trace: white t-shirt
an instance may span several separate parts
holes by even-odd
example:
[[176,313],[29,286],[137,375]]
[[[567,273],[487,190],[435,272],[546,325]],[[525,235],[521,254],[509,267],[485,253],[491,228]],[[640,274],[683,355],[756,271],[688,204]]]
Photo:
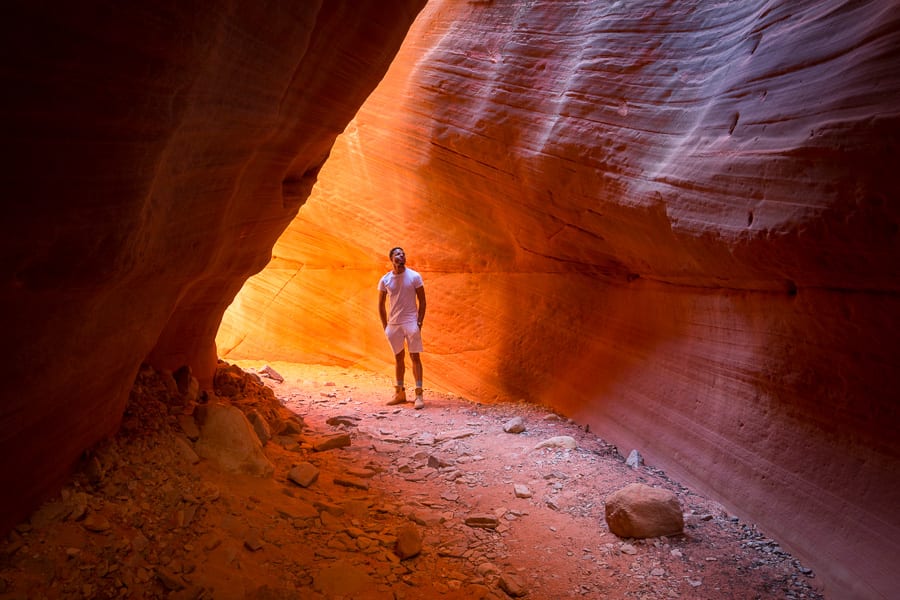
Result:
[[401,274],[395,274],[392,270],[384,275],[379,282],[378,287],[379,292],[386,292],[390,300],[390,306],[388,316],[388,325],[397,325],[417,321],[418,314],[415,290],[423,286],[423,281],[419,273],[407,267]]

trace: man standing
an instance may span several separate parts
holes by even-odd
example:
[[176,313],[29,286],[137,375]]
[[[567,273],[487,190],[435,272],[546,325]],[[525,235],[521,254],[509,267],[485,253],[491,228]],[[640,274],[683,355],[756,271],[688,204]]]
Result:
[[[419,273],[406,267],[406,259],[404,250],[398,246],[389,251],[389,258],[393,265],[393,269],[382,277],[378,284],[379,296],[379,315],[387,338],[395,356],[396,387],[394,397],[387,405],[394,405],[406,402],[404,381],[405,373],[405,355],[404,344],[409,350],[415,381],[415,409],[424,409],[423,392],[423,370],[420,355],[423,349],[421,331],[426,309],[426,303],[423,280]],[[386,310],[386,298],[390,294],[390,314]]]

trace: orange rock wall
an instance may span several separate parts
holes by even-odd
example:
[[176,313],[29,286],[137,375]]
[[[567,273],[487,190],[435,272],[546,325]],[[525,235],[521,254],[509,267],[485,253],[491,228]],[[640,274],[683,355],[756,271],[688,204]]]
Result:
[[3,79],[4,209],[0,247],[0,314],[3,320],[3,364],[8,373],[0,406],[0,490],[0,530],[6,531],[62,481],[82,451],[116,430],[131,386],[142,360],[170,369],[189,364],[201,381],[209,382],[216,359],[214,336],[223,312],[247,278],[269,262],[272,245],[302,206],[334,141],[381,78],[424,0],[370,0],[260,3],[222,0],[200,3],[146,1],[54,3],[13,2],[5,5],[0,40]]
[[900,374],[900,254],[897,152],[900,112],[900,9],[895,2],[521,2],[456,2],[432,0],[421,14],[385,79],[338,140],[309,201],[275,246],[273,262],[240,292],[216,338],[222,356],[362,365],[391,374],[390,356],[377,320],[375,287],[392,245],[405,245],[411,266],[424,274],[429,303],[426,321],[425,387],[446,388],[480,401],[524,398],[554,406],[618,445],[623,454],[637,447],[649,461],[715,495],[735,513],[754,520],[809,565],[835,598],[888,598],[900,585],[892,563],[900,550],[900,397],[894,384]]

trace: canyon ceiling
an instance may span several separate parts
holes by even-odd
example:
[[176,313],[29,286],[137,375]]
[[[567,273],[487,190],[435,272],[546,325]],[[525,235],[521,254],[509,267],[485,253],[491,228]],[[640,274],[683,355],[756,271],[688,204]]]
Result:
[[49,8],[14,2],[2,26],[6,160],[0,303],[9,376],[0,408],[2,471],[4,529],[11,527],[62,481],[82,451],[115,430],[140,363],[174,369],[186,364],[207,384],[217,357],[355,365],[390,373],[392,360],[377,318],[375,287],[393,245],[405,246],[411,267],[423,273],[427,294],[425,386],[453,391],[473,400],[520,399],[547,404],[721,501],[734,513],[753,520],[814,569],[833,597],[888,598],[900,584],[894,559],[900,552],[900,324],[900,164],[900,6],[894,1],[601,2],[529,0],[251,3],[222,0],[197,9],[175,2],[87,3]]

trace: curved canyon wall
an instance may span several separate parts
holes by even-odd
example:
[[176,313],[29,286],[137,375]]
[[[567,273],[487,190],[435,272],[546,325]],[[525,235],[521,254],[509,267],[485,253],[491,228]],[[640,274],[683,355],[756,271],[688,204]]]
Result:
[[189,365],[202,382],[210,381],[216,361],[214,336],[224,311],[246,279],[269,262],[272,246],[303,204],[333,143],[384,74],[424,0],[362,0],[259,3],[222,0],[197,4],[157,1],[52,3],[14,2],[5,4],[0,44],[2,48],[4,143],[0,310],[3,321],[3,366],[8,370],[0,412],[1,530],[6,531],[61,483],[83,451],[116,430],[137,370],[145,359],[161,369]]
[[225,316],[217,340],[221,356],[359,365],[392,373],[390,356],[377,319],[375,282],[389,267],[386,254],[392,245],[405,245],[411,266],[424,274],[429,303],[426,321],[425,387],[450,389],[480,401],[523,398],[555,407],[628,451],[638,447],[650,462],[712,494],[739,515],[751,518],[814,569],[833,598],[888,598],[900,585],[893,563],[900,552],[900,397],[894,384],[900,374],[900,253],[897,152],[900,112],[900,8],[891,0],[863,2],[564,2],[508,0],[463,2],[431,1],[421,14],[387,76],[337,142],[309,201],[276,245],[271,265],[247,283]]

